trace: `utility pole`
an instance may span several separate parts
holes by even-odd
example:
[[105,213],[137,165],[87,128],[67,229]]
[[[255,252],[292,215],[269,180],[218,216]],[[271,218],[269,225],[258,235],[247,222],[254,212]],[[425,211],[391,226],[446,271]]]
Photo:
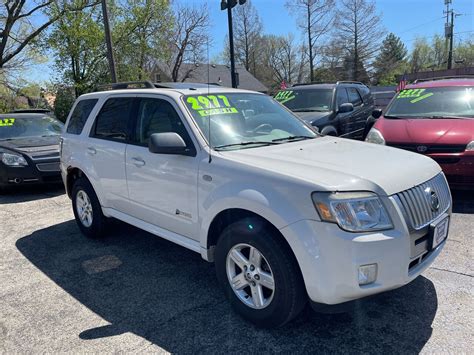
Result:
[[[221,10],[227,10],[228,19],[229,37],[230,56],[231,70],[231,82],[233,88],[237,88],[238,84],[238,77],[235,71],[235,55],[234,50],[233,33],[232,12],[232,8],[237,5],[237,0],[221,0]],[[238,0],[238,4],[242,5],[247,1],[245,0]]]
[[446,6],[446,10],[443,12],[446,14],[445,35],[446,40],[449,41],[449,45],[447,63],[447,69],[451,69],[452,67],[453,55],[453,40],[454,30],[453,32],[454,24],[454,10],[449,6],[452,4],[452,0],[444,0]]
[[116,83],[117,79],[115,63],[113,51],[113,47],[111,37],[110,27],[109,22],[107,6],[106,0],[102,0],[102,8],[104,25],[106,45],[107,45],[107,54],[109,65],[112,83]]

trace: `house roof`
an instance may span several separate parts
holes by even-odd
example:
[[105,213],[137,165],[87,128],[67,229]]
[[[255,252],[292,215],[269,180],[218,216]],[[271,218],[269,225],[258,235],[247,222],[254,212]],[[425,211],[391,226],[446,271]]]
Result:
[[[216,84],[227,87],[232,87],[231,81],[230,69],[227,65],[211,64],[199,64],[183,63],[180,68],[179,73],[179,77],[180,81],[188,82],[209,83]],[[236,66],[236,71],[239,76],[239,83],[238,88],[241,89],[263,92],[267,92],[268,88],[264,85],[243,67],[239,66]]]

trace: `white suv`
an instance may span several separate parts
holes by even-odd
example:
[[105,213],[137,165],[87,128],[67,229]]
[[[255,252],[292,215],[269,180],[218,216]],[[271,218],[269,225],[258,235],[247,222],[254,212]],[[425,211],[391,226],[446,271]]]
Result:
[[197,252],[206,260],[215,264],[218,279],[234,309],[245,318],[261,326],[279,326],[294,318],[309,300],[314,304],[337,304],[396,288],[412,281],[431,264],[445,245],[451,211],[451,196],[446,180],[437,163],[424,156],[388,147],[319,135],[279,103],[261,93],[218,87],[184,86],[175,89],[157,88],[148,83],[145,89],[121,89],[84,95],[78,98],[68,118],[62,139],[61,171],[79,228],[88,237],[101,237],[106,230],[108,217],[113,217]]

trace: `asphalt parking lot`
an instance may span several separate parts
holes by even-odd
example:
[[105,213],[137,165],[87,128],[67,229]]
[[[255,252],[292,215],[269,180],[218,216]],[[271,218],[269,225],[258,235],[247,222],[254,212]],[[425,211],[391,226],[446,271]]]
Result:
[[105,352],[243,353],[266,352],[299,353],[399,353],[438,352],[471,353],[474,334],[474,269],[473,265],[474,193],[455,193],[453,214],[449,238],[442,254],[424,274],[403,288],[357,302],[352,312],[339,314],[319,314],[308,309],[295,321],[281,329],[271,330],[258,329],[233,314],[217,284],[212,264],[205,263],[197,254],[119,222],[115,223],[108,238],[98,241],[88,240],[80,234],[74,220],[69,200],[59,187],[12,191],[0,197],[0,353],[29,352]]

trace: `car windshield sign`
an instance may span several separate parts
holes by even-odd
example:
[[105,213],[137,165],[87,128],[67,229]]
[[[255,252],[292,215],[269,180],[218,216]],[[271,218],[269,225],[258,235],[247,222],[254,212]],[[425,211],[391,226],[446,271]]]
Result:
[[419,88],[402,90],[391,103],[386,112],[385,116],[392,118],[398,117],[419,118],[474,118],[474,92],[473,87],[436,87],[432,88]]
[[331,89],[302,89],[298,90],[285,90],[279,91],[273,98],[291,110],[297,112],[325,112],[330,111],[332,106],[333,90]]
[[0,140],[30,137],[34,137],[56,135],[60,135],[63,125],[63,124],[57,120],[49,116],[35,117],[11,117],[5,116],[0,118]]
[[304,123],[268,96],[259,94],[243,93],[214,93],[203,95],[190,95],[183,98],[185,104],[206,139],[209,141],[209,130],[211,134],[211,144],[214,149],[221,150],[247,149],[270,145],[287,143],[295,140],[290,137],[299,136],[311,138],[316,137],[316,133]]

